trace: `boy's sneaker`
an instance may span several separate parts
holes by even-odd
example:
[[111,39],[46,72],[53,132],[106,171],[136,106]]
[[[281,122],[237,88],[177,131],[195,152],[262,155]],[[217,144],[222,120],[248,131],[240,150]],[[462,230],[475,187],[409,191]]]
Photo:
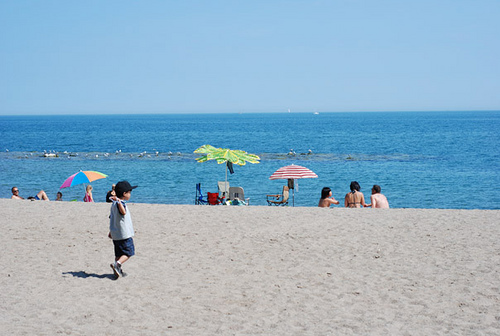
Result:
[[116,278],[118,278],[123,275],[123,274],[121,270],[121,265],[119,263],[115,262],[111,264],[110,265],[110,266],[112,269]]
[[122,265],[121,264],[117,262],[116,265],[117,263],[118,270],[119,272],[121,277],[124,277],[126,275],[123,271],[122,269]]

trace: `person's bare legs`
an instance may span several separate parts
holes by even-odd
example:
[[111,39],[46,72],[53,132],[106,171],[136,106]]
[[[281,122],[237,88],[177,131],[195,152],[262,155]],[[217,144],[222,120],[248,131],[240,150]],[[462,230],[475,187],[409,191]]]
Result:
[[128,256],[124,255],[123,255],[118,258],[115,257],[115,263],[109,265],[112,268],[116,278],[117,279],[121,276],[125,276],[121,268],[124,262],[126,262],[129,258]]
[[49,201],[49,199],[46,193],[42,190],[37,194],[38,199],[42,200],[46,200]]
[[115,258],[118,263],[122,265],[123,265],[123,263],[127,261],[129,258],[128,256],[124,255],[123,255],[118,258],[117,259]]

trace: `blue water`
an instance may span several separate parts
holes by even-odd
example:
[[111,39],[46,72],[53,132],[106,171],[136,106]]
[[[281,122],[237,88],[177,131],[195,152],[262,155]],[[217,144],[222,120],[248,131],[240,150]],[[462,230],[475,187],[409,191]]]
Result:
[[[217,192],[217,181],[225,180],[225,166],[213,162],[197,163],[193,151],[203,144],[242,150],[261,156],[261,163],[235,167],[235,174],[227,176],[231,186],[242,186],[252,205],[265,205],[266,194],[279,193],[286,181],[269,179],[270,175],[280,167],[291,164],[302,165],[314,171],[319,178],[299,180],[294,199],[295,206],[316,206],[323,186],[330,186],[336,198],[342,202],[351,181],[358,180],[368,200],[372,184],[379,184],[393,208],[410,208],[500,209],[500,112],[407,112],[401,113],[302,113],[164,115],[43,116],[0,116],[0,198],[9,198],[12,185],[19,187],[21,195],[27,197],[43,188],[52,199],[66,178],[79,170],[97,170],[110,176],[106,179],[93,182],[95,200],[102,202],[111,184],[125,178],[140,187],[133,191],[132,201],[146,203],[194,204],[195,183],[201,182],[203,191]],[[84,198],[83,185],[62,189],[65,200]],[[44,151],[57,153],[58,157],[43,157]],[[296,156],[287,155],[291,148]],[[309,149],[314,154],[306,155]]]

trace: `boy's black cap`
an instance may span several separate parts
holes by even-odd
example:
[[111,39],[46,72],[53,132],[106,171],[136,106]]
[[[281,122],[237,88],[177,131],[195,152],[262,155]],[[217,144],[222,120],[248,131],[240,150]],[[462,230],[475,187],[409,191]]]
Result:
[[115,192],[119,195],[137,188],[137,186],[131,186],[129,182],[127,181],[121,181],[117,183],[115,187]]

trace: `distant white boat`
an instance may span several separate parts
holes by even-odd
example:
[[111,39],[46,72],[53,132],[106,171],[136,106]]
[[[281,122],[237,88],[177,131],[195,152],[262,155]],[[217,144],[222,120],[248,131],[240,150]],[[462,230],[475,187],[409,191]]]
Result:
[[315,115],[319,115],[319,112],[315,111],[317,112],[312,113]]

